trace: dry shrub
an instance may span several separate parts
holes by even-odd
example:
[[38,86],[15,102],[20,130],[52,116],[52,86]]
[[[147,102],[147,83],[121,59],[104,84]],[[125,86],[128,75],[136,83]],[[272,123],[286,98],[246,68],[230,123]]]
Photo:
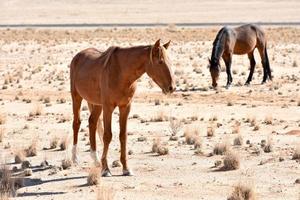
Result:
[[159,138],[157,138],[153,140],[152,151],[153,153],[157,153],[158,151],[158,147],[161,146],[161,142]]
[[32,157],[37,155],[37,140],[33,140],[29,147],[24,150],[26,157]]
[[38,104],[36,104],[33,109],[29,114],[29,117],[40,116],[42,114],[43,110],[43,109],[42,105]]
[[300,159],[300,145],[298,145],[292,157],[293,160]]
[[233,191],[231,195],[226,199],[229,200],[256,200],[256,194],[253,188],[254,187],[252,187],[248,185],[244,185],[240,184],[236,186],[235,186]]
[[4,137],[5,131],[6,130],[2,127],[0,127],[0,144],[2,142]]
[[4,113],[0,113],[0,125],[5,124],[6,120],[6,115]]
[[207,127],[207,137],[213,137],[215,134],[215,128],[211,126],[212,127]]
[[176,136],[180,130],[181,130],[183,125],[181,120],[179,120],[175,118],[173,118],[171,117],[169,121],[169,128],[172,135],[172,136]]
[[266,144],[264,145],[263,149],[265,153],[269,153],[273,151],[273,142],[271,137],[269,137]]
[[255,117],[253,117],[250,119],[250,123],[251,127],[255,127],[257,123],[257,121]]
[[168,117],[165,115],[164,111],[159,111],[156,115],[156,116],[151,119],[151,122],[160,122],[167,121]]
[[234,142],[233,142],[235,146],[241,146],[243,143],[243,138],[241,134],[239,134],[234,140]]
[[14,196],[16,196],[16,190],[19,188],[24,186],[24,179],[22,178],[14,177],[13,179],[11,172],[8,167],[9,166],[3,165],[1,165],[0,168],[0,199],[3,200],[9,199],[9,197]]
[[191,129],[192,128],[187,128],[184,133],[185,140],[188,145],[194,145],[197,140],[201,140],[199,138],[199,133],[198,129],[195,128]]
[[106,188],[102,186],[100,186],[99,188],[98,186],[97,196],[97,200],[113,200],[114,198],[114,193],[110,188]]
[[226,170],[234,170],[239,169],[240,165],[240,159],[239,155],[235,152],[231,151],[229,151],[225,156],[223,160],[223,168],[221,169]]
[[54,149],[57,148],[59,142],[59,138],[56,136],[55,136],[51,138],[50,141],[50,149]]
[[240,122],[236,121],[232,128],[232,133],[235,134],[239,134],[240,132]]
[[62,161],[62,167],[65,171],[65,169],[69,169],[72,165],[72,163],[71,159],[67,158],[63,160]]
[[21,163],[26,160],[25,153],[23,150],[18,150],[17,152],[16,150],[15,157],[15,163],[19,164],[20,163]]
[[224,142],[216,144],[213,150],[213,153],[216,155],[223,155],[230,150],[230,147],[228,143],[227,142]]
[[156,138],[158,139],[154,139],[152,147],[152,151],[153,153],[157,153],[159,155],[165,155],[169,153],[169,150],[167,146],[162,144],[161,145],[160,139]]
[[90,185],[98,185],[100,182],[100,169],[95,167],[93,168],[91,168],[88,175],[87,180],[87,184]]
[[66,150],[68,145],[68,140],[69,142],[68,137],[69,136],[65,136],[61,138],[60,145],[60,149],[62,150]]
[[266,116],[264,122],[265,124],[269,125],[273,124],[273,117],[271,116]]

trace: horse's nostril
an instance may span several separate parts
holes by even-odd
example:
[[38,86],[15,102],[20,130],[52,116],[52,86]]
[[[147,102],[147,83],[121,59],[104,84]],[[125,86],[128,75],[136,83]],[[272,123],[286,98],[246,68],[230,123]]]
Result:
[[170,86],[169,89],[170,92],[172,92],[176,89],[172,86]]

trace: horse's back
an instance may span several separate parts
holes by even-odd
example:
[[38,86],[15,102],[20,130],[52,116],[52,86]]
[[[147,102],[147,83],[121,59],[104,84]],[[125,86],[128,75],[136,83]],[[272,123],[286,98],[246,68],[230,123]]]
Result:
[[264,34],[261,28],[255,25],[251,24],[247,24],[234,28],[233,30],[235,35],[236,41],[234,51],[235,54],[244,54],[252,51],[256,48],[258,43],[260,42],[262,37],[264,37]]
[[101,59],[102,52],[94,48],[89,48],[79,52],[73,59],[71,63],[70,70],[71,93],[76,93],[80,95],[84,99],[93,104],[100,104],[100,94],[101,90],[100,85],[100,80],[102,72],[104,67],[103,64],[106,61],[103,59]]

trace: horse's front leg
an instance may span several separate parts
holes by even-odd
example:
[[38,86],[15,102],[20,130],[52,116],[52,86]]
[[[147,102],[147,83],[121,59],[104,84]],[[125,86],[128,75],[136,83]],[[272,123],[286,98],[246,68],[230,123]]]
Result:
[[103,104],[103,119],[104,125],[103,146],[103,151],[101,159],[102,165],[102,176],[104,177],[108,177],[112,176],[110,171],[108,167],[107,161],[107,157],[109,146],[110,143],[112,139],[111,122],[112,117],[112,113],[114,109],[114,106],[107,104]]
[[231,71],[232,55],[233,54],[225,54],[223,55],[223,59],[224,61],[226,66],[227,80],[226,88],[228,89],[229,88],[231,84],[233,79],[232,78]]
[[249,53],[248,52],[248,57],[250,61],[250,72],[246,82],[245,85],[249,85],[252,80],[253,75],[256,63],[254,57],[253,51]]
[[120,160],[123,166],[123,175],[126,176],[131,176],[133,175],[132,171],[128,168],[127,161],[127,123],[129,112],[130,112],[131,104],[129,103],[128,105],[119,107],[120,115],[119,117],[120,133],[119,137],[120,141],[121,151]]

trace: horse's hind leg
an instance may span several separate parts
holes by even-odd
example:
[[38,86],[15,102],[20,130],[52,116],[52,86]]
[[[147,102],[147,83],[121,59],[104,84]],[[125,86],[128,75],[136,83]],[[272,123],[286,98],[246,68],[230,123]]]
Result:
[[253,51],[249,53],[248,52],[248,57],[250,61],[250,72],[247,80],[245,84],[245,85],[249,85],[252,80],[253,75],[256,63],[255,60],[254,56],[254,52]]
[[266,61],[267,63],[264,47],[264,45],[260,45],[258,48],[259,53],[261,58],[261,62],[263,67],[263,78],[262,83],[263,85],[266,81],[268,77],[268,72],[267,65]]
[[77,151],[78,133],[80,126],[81,122],[80,117],[80,110],[82,99],[76,91],[71,91],[72,93],[72,98],[73,116],[73,141],[72,156],[72,160],[74,163],[78,163]]
[[89,108],[91,112],[89,119],[89,135],[91,150],[90,148],[90,153],[93,160],[96,166],[99,166],[100,164],[99,156],[98,155],[96,149],[96,136],[95,138],[96,133],[97,125],[99,117],[102,111],[102,106],[98,105],[93,105],[89,104]]

